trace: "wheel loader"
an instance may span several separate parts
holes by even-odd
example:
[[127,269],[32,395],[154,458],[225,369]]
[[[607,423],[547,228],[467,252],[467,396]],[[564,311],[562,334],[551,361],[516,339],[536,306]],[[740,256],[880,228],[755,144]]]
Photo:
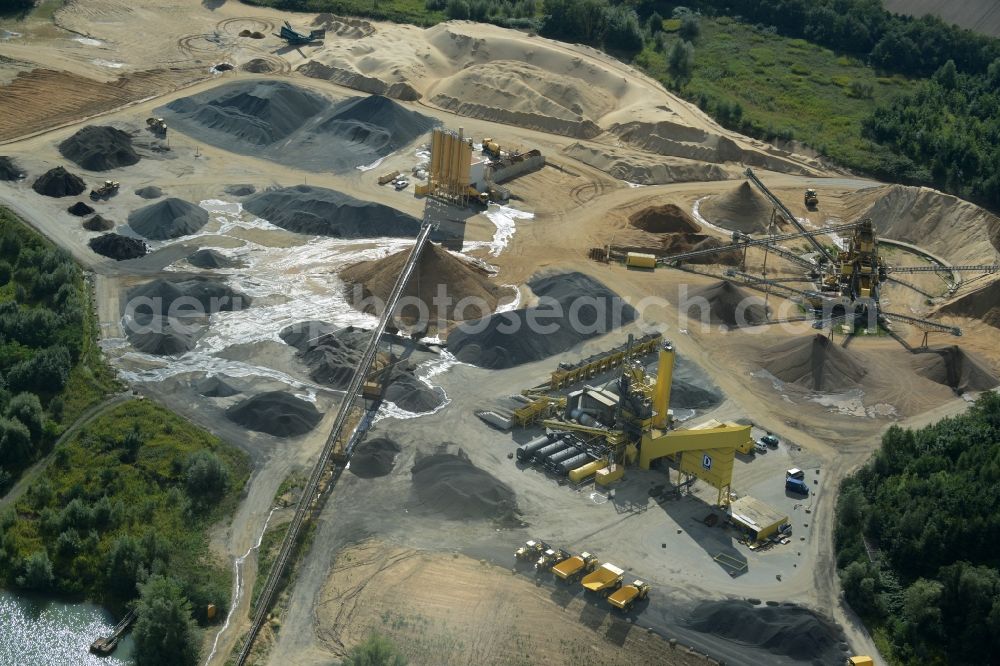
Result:
[[106,180],[102,185],[90,191],[90,199],[94,201],[102,199],[106,199],[117,193],[120,187],[120,183],[116,181]]

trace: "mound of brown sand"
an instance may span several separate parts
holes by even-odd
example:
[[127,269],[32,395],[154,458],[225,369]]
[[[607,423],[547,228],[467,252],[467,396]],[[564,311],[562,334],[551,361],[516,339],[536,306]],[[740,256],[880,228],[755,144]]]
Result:
[[93,213],[94,209],[80,200],[66,209],[70,214],[81,217],[84,217]]
[[81,178],[69,172],[64,167],[55,167],[38,177],[31,187],[39,194],[57,198],[67,196],[76,196],[85,191],[86,185]]
[[225,412],[228,419],[245,428],[279,437],[298,436],[310,431],[321,421],[322,415],[313,404],[282,391],[272,391],[259,394],[246,399],[231,407]]
[[206,269],[232,268],[242,266],[244,262],[228,257],[217,250],[209,249],[201,249],[189,255],[186,259],[190,264],[196,267]]
[[914,367],[918,374],[937,383],[948,386],[960,394],[969,391],[981,391],[991,389],[1000,385],[1000,378],[988,366],[984,361],[966,352],[956,345],[937,348],[932,348],[913,357]]
[[241,391],[227,383],[218,376],[213,375],[206,378],[197,384],[196,389],[200,395],[207,397],[229,397],[241,393]]
[[978,319],[989,325],[1000,328],[1000,280],[990,283],[976,290],[963,295],[940,307],[937,312],[943,314]]
[[[754,606],[746,601],[731,599],[703,602],[696,606],[688,619],[688,624],[698,631],[726,638],[749,647],[756,648],[793,659],[795,663],[830,664],[844,663],[845,659],[840,646],[843,641],[842,633],[831,621],[816,614],[811,610],[788,604],[777,606]],[[765,663],[760,660],[751,660],[755,663]]]
[[401,447],[395,442],[386,438],[377,438],[370,440],[365,440],[355,451],[351,457],[350,466],[350,471],[360,478],[373,478],[385,476],[391,472],[394,466],[396,455],[401,451]]
[[82,224],[83,228],[89,231],[107,231],[113,229],[115,225],[112,221],[105,218],[100,215],[94,215],[94,216],[86,220]]
[[11,158],[6,156],[0,156],[0,181],[14,181],[25,177],[25,173],[19,168],[17,166]]
[[144,256],[148,253],[148,247],[142,240],[114,233],[110,233],[91,239],[87,245],[96,253],[118,261],[138,258]]
[[725,280],[694,290],[687,298],[687,310],[684,314],[689,318],[713,324],[723,324],[730,327],[739,327],[759,325],[767,321],[767,312],[764,302],[731,282]]
[[208,222],[209,216],[207,211],[189,202],[176,198],[170,198],[144,207],[132,212],[128,218],[129,226],[139,235],[152,240],[165,240],[193,234],[199,230]]
[[[665,251],[670,255],[678,254],[687,252],[717,248],[727,244],[713,236],[694,233],[667,234],[662,240],[662,245]],[[742,259],[741,252],[734,250],[697,256],[685,259],[683,263],[696,264],[714,264],[734,266],[739,265]]]
[[701,231],[701,227],[683,209],[673,204],[668,204],[647,208],[634,214],[629,217],[629,224],[634,227],[643,231],[654,233],[696,233]]
[[745,181],[737,187],[725,193],[708,198],[700,205],[700,213],[708,222],[725,229],[751,234],[767,232],[771,220],[773,207],[749,182]]
[[163,196],[163,192],[159,187],[153,186],[147,186],[135,190],[134,193],[141,198],[149,200],[159,198]]
[[811,390],[827,392],[843,391],[858,386],[867,374],[867,370],[862,362],[858,360],[848,351],[833,343],[825,335],[817,334],[812,336],[796,338],[782,342],[761,354],[762,367],[781,381],[796,384]]
[[457,453],[439,453],[419,458],[411,469],[413,487],[417,497],[422,506],[449,519],[460,520],[496,518],[507,516],[516,511],[516,496],[511,488],[488,473],[472,464],[467,455],[460,448]]
[[109,126],[86,126],[59,144],[58,148],[61,154],[81,167],[91,171],[103,171],[133,165],[141,159],[133,148],[130,134]]
[[[422,253],[418,265],[404,292],[404,296],[417,299],[429,308],[431,323],[440,319],[450,321],[480,318],[488,315],[495,309],[499,299],[500,289],[484,273],[435,244],[429,244]],[[344,269],[338,276],[347,284],[347,297],[350,302],[365,311],[380,315],[411,250],[404,250],[381,259],[362,262]],[[433,300],[443,285],[452,303],[439,312]],[[421,315],[416,306],[401,309],[400,319],[412,323]],[[459,312],[453,306],[464,299],[469,299],[470,306]]]

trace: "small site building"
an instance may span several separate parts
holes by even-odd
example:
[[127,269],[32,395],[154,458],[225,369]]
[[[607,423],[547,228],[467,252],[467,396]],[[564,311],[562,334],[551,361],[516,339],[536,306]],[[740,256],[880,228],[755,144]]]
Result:
[[749,496],[744,496],[733,501],[729,509],[730,521],[739,528],[747,532],[752,542],[765,541],[779,532],[789,521],[788,517],[764,502]]

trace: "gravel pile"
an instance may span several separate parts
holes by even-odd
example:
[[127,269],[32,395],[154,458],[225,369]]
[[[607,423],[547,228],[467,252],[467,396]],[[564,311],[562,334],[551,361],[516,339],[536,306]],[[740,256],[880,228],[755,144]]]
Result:
[[218,376],[213,375],[202,380],[196,385],[196,389],[199,394],[206,397],[229,397],[241,393],[241,391],[227,383]]
[[762,194],[752,187],[747,180],[733,190],[707,199],[700,207],[700,214],[710,223],[731,231],[738,231],[749,234],[766,232],[770,224],[773,207]]
[[80,200],[67,209],[69,213],[76,216],[83,217],[94,213],[94,209]]
[[978,319],[989,325],[1000,328],[1000,281],[994,281],[986,285],[963,295],[942,306],[938,312],[942,314]]
[[913,357],[913,364],[918,374],[930,380],[949,387],[960,394],[969,391],[984,391],[1000,385],[1000,379],[983,360],[966,352],[960,346],[952,345],[944,347],[932,348]]
[[113,229],[115,225],[114,222],[105,218],[100,215],[94,215],[94,216],[86,220],[82,224],[83,228],[89,231],[107,231]]
[[153,186],[148,186],[134,190],[134,193],[141,198],[150,200],[162,197],[163,193],[159,187]]
[[360,478],[375,478],[388,475],[394,467],[396,457],[402,448],[395,442],[386,438],[377,438],[363,441],[354,452],[351,458],[350,471]]
[[324,322],[303,322],[284,328],[279,334],[283,341],[297,349],[299,357],[309,369],[309,376],[313,381],[338,389],[345,389],[349,384],[353,373],[370,338],[371,333],[351,327],[335,330]]
[[207,269],[234,268],[242,266],[244,262],[228,257],[215,249],[201,249],[189,255],[186,259],[190,264],[198,268]]
[[[95,253],[119,261],[133,259],[145,256],[149,251],[146,243],[138,239],[114,233],[108,233],[91,239],[88,244]],[[84,224],[92,223],[92,220],[87,220]]]
[[31,187],[39,194],[56,198],[68,196],[77,196],[86,190],[86,185],[81,178],[69,172],[64,167],[55,167],[38,177]]
[[762,367],[783,382],[796,384],[815,391],[830,392],[842,391],[857,387],[867,375],[867,370],[863,362],[857,359],[847,350],[832,342],[822,334],[791,339],[777,345],[761,354]]
[[431,387],[406,370],[393,373],[384,395],[385,399],[393,403],[399,408],[412,413],[424,413],[432,411],[444,404],[446,397],[444,391],[439,387]]
[[321,421],[322,415],[313,404],[282,391],[270,391],[253,396],[238,403],[227,410],[225,415],[233,422],[248,429],[269,434],[278,437],[285,437],[301,435],[310,431]]
[[129,226],[139,235],[152,240],[166,240],[197,233],[209,220],[208,212],[192,203],[176,198],[170,198],[144,207],[132,212],[128,218]]
[[240,197],[252,195],[256,192],[256,186],[249,184],[235,184],[224,187],[224,192],[231,195]]
[[701,231],[700,227],[689,214],[673,203],[647,208],[632,215],[629,219],[629,224],[637,229],[653,233],[697,233]]
[[19,168],[17,166],[11,158],[6,156],[0,156],[0,181],[14,181],[25,177],[25,173]]
[[439,453],[420,457],[411,469],[412,481],[417,498],[423,507],[446,518],[454,520],[468,520],[502,518],[516,512],[516,496],[511,488],[488,473],[472,464],[467,455],[460,448],[457,453]]
[[694,290],[688,297],[688,309],[685,316],[696,322],[705,322],[716,325],[723,324],[730,327],[752,326],[761,324],[767,321],[767,312],[764,301],[726,280]]
[[58,149],[62,155],[82,168],[92,171],[104,171],[134,165],[141,159],[132,146],[131,136],[125,132],[109,126],[86,126],[59,144]]

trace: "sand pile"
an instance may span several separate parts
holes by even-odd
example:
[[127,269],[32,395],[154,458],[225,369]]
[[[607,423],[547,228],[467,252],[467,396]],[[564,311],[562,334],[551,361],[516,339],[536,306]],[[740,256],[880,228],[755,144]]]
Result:
[[312,21],[312,27],[325,29],[329,36],[336,35],[337,37],[358,38],[369,36],[375,32],[374,26],[370,23],[361,19],[338,16],[328,13],[321,13]]
[[442,388],[430,386],[413,375],[411,371],[392,372],[389,386],[385,390],[384,398],[393,403],[399,408],[412,413],[424,413],[432,411],[444,404],[446,397]]
[[67,171],[62,167],[55,167],[38,177],[32,186],[35,192],[42,195],[53,197],[75,196],[81,194],[86,188],[84,181],[77,176]]
[[[138,258],[144,256],[148,253],[148,247],[142,240],[113,233],[109,233],[92,239],[88,243],[89,247],[96,253],[118,261]],[[93,220],[84,222],[85,226]]]
[[95,215],[82,223],[83,228],[89,231],[107,231],[113,229],[115,225],[112,221],[105,218],[100,215]]
[[362,201],[336,191],[314,186],[300,185],[257,193],[243,202],[246,210],[278,226],[297,233],[330,236],[347,239],[385,237],[416,237],[421,223],[416,218],[390,207],[380,204]]
[[848,351],[833,343],[825,335],[817,334],[812,336],[796,338],[780,343],[761,354],[761,363],[762,367],[783,382],[796,384],[815,391],[832,392],[847,390],[858,386],[867,374],[867,370],[863,362],[857,359]]
[[198,231],[208,222],[209,216],[207,211],[195,205],[177,198],[170,198],[144,207],[130,213],[128,218],[129,226],[139,235],[152,240],[165,240],[193,234]]
[[707,321],[712,324],[723,324],[730,327],[753,326],[767,321],[767,313],[763,300],[751,294],[730,282],[724,280],[717,283],[693,290],[687,298],[688,308],[685,314],[690,319],[698,321]]
[[187,256],[186,259],[190,264],[198,268],[209,269],[232,268],[242,266],[244,262],[228,257],[215,249],[201,249]]
[[350,463],[350,471],[360,478],[375,478],[388,475],[394,467],[396,456],[402,449],[396,442],[386,438],[377,438],[363,441],[353,453]]
[[[439,320],[452,321],[479,318],[489,315],[496,307],[501,289],[489,280],[484,272],[450,253],[436,244],[429,244],[422,253],[417,267],[404,292],[404,297],[415,298],[428,306],[431,323]],[[347,284],[347,299],[365,311],[380,315],[410,252],[408,249],[381,259],[358,263],[343,270],[338,276]],[[452,303],[441,311],[432,302],[442,285]],[[420,316],[416,307],[411,306],[400,311],[401,320],[412,323]],[[457,313],[453,306],[464,299],[470,299],[471,305]]]
[[[662,246],[668,256],[688,252],[718,248],[728,244],[713,236],[702,234],[688,233],[690,234],[670,234],[662,239]],[[736,250],[715,253],[697,256],[685,259],[683,263],[694,264],[714,264],[734,266],[739,265],[743,259],[740,252]]]
[[723,637],[746,645],[765,649],[775,654],[789,657],[800,663],[825,664],[837,664],[845,662],[840,646],[843,640],[842,633],[833,623],[805,608],[790,605],[774,606],[753,606],[749,602],[738,600],[719,600],[700,603],[693,611],[688,621],[689,625],[698,631]]
[[24,172],[20,169],[19,169],[11,158],[6,156],[0,156],[0,181],[14,181],[25,177]]
[[771,220],[773,207],[749,182],[745,181],[733,190],[708,198],[700,205],[700,214],[712,224],[725,229],[751,234],[767,232]]
[[63,156],[85,169],[92,171],[104,171],[134,165],[141,159],[132,146],[131,136],[125,132],[109,126],[86,126],[59,144],[58,149]]
[[243,64],[240,68],[244,71],[252,73],[268,74],[278,71],[278,67],[276,63],[268,59],[262,58],[254,58]]
[[353,373],[370,338],[370,333],[351,327],[331,331],[331,327],[323,322],[304,322],[287,327],[278,333],[281,339],[298,350],[298,355],[308,368],[310,377],[313,381],[339,389],[345,389],[349,384]]
[[932,348],[913,357],[913,365],[918,374],[937,383],[948,386],[960,394],[969,391],[981,391],[991,389],[1000,385],[1000,379],[983,360],[966,352],[958,346],[953,345],[945,347]]
[[411,469],[413,486],[418,500],[424,507],[449,519],[460,520],[495,518],[507,516],[516,511],[516,496],[511,488],[488,473],[472,464],[467,455],[460,448],[456,454],[441,453],[420,457]]
[[240,390],[232,386],[219,377],[214,375],[205,378],[197,384],[196,389],[199,394],[206,397],[229,397],[241,393]]
[[84,217],[93,213],[94,209],[80,200],[67,209],[67,212],[75,216]]
[[371,163],[412,142],[436,124],[434,119],[404,108],[386,97],[351,98],[335,103],[326,97],[287,82],[271,81],[237,81],[188,97],[179,99],[157,110],[178,130],[228,151],[260,157],[302,169],[345,171]]
[[313,404],[285,392],[273,391],[259,394],[246,399],[231,407],[226,412],[226,416],[232,421],[245,428],[279,437],[297,436],[310,432],[322,419],[322,415]]
[[153,186],[147,186],[135,190],[134,193],[141,198],[149,200],[158,198],[163,196],[163,192],[159,187]]
[[733,177],[725,168],[719,165],[677,157],[657,156],[612,148],[607,146],[587,145],[576,143],[563,150],[566,155],[607,173],[613,177],[627,182],[645,185],[670,184],[680,182],[696,182],[725,180]]
[[881,235],[887,238],[913,243],[955,264],[992,264],[997,262],[997,251],[1000,247],[1000,217],[958,198],[927,188],[890,185],[860,191],[845,198],[844,220],[871,217]]
[[974,291],[965,294],[940,307],[937,312],[941,314],[978,319],[989,325],[1000,328],[1000,281],[994,281]]
[[701,228],[688,213],[673,203],[657,206],[649,207],[630,216],[628,221],[631,226],[650,233],[700,233]]
[[537,306],[493,315],[485,321],[477,320],[461,325],[451,332],[447,341],[449,351],[462,361],[481,367],[497,369],[510,367],[542,359],[567,350],[586,340],[606,333],[635,319],[635,310],[600,282],[579,272],[533,278],[528,284],[540,300]]

